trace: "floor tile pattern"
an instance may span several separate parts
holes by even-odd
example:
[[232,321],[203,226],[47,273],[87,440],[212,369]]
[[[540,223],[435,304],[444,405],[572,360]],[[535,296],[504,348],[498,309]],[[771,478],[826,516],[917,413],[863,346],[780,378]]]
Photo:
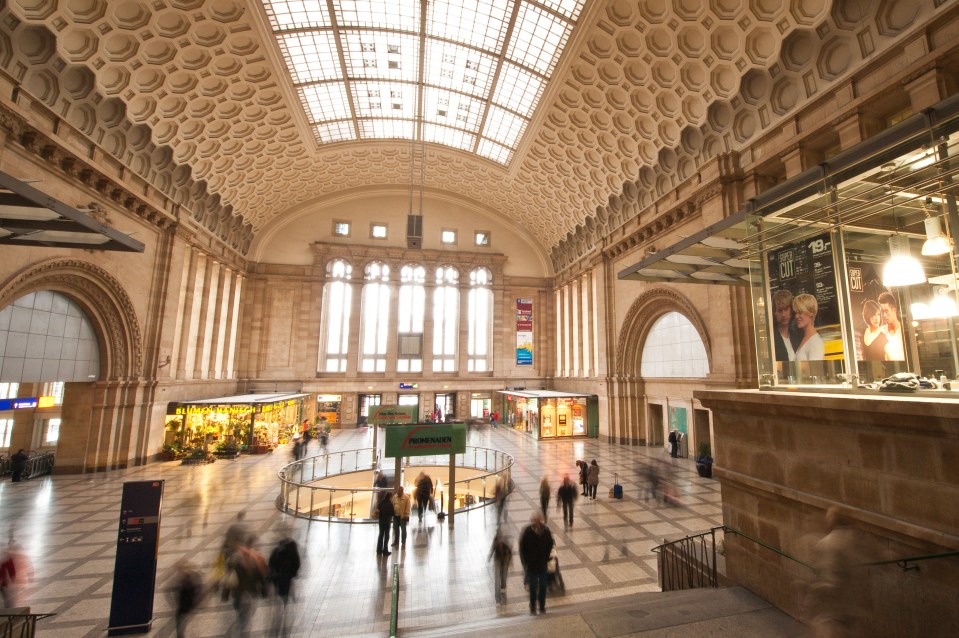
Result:
[[[292,459],[284,447],[269,455],[243,457],[203,466],[184,466],[174,462],[96,474],[46,477],[20,484],[0,483],[0,546],[12,534],[31,560],[32,578],[23,596],[35,612],[54,612],[57,616],[41,622],[39,636],[102,638],[109,615],[120,497],[123,480],[165,479],[153,637],[175,636],[169,591],[176,561],[186,557],[209,576],[226,530],[241,510],[263,553],[267,556],[284,525],[290,525],[304,555],[304,568],[295,586],[294,637],[385,635],[389,628],[391,566],[400,565],[400,628],[426,628],[526,613],[528,603],[517,553],[511,569],[505,603],[495,603],[489,548],[497,526],[495,507],[487,507],[457,516],[453,529],[430,513],[421,524],[412,517],[407,546],[382,559],[375,554],[376,525],[298,521],[276,511],[277,469]],[[556,541],[566,594],[548,599],[548,606],[658,590],[655,555],[649,550],[664,540],[722,524],[718,483],[697,477],[691,459],[669,459],[660,448],[622,447],[592,440],[536,441],[517,431],[488,428],[471,433],[468,444],[505,450],[515,458],[513,475],[516,489],[509,501],[505,525],[514,542],[539,504],[539,482],[548,475],[555,490],[565,472],[576,478],[575,459],[596,460],[602,469],[597,500],[578,499],[574,527],[564,531],[561,513],[550,507],[549,523]],[[230,635],[234,614],[231,606],[210,595],[189,623],[189,637]],[[676,492],[678,505],[650,498],[639,470],[646,464],[656,465]],[[371,446],[371,432],[362,430],[334,431],[330,451]],[[250,636],[268,636],[274,600],[260,600],[250,627]],[[624,487],[624,500],[608,498],[615,473]]]

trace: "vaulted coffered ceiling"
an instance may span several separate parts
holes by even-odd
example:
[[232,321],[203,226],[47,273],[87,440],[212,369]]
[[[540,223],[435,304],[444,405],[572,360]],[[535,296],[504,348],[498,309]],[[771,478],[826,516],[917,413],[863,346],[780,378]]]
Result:
[[[713,155],[743,146],[868,58],[885,49],[921,18],[938,11],[935,0],[623,0],[587,2],[580,13],[573,0],[435,0],[430,10],[452,12],[497,7],[506,14],[505,30],[517,28],[518,8],[577,20],[551,79],[537,93],[538,107],[532,113],[506,108],[521,129],[503,153],[484,153],[479,147],[486,131],[476,128],[472,145],[455,136],[433,138],[427,149],[425,186],[481,202],[527,228],[549,250],[629,184],[641,185],[641,172],[654,168],[677,184]],[[384,116],[377,135],[363,135],[358,109],[334,117],[359,140],[324,139],[297,78],[288,73],[289,52],[276,43],[277,22],[258,0],[10,0],[0,12],[0,70],[78,130],[166,193],[186,189],[218,214],[239,216],[257,232],[290,210],[350,189],[409,184],[410,141],[386,139],[401,128]],[[497,104],[494,77],[483,97],[450,86],[449,96],[491,111]],[[319,4],[363,12],[393,3],[368,0],[332,0]],[[339,51],[336,72],[346,88],[364,66],[350,66]],[[505,31],[498,56],[487,55],[490,65],[525,67],[509,56]],[[452,73],[464,73],[467,57],[482,50],[469,44],[461,60],[452,55]],[[391,25],[384,23],[370,43],[390,46]],[[317,1],[276,3],[295,8],[318,5]]]

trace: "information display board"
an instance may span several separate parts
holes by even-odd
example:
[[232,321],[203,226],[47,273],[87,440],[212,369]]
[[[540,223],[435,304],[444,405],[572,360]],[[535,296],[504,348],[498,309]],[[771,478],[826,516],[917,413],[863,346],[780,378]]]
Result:
[[123,487],[114,574],[114,580],[108,631],[108,636],[116,636],[147,633],[151,630],[157,564],[161,506],[164,480],[124,482]]

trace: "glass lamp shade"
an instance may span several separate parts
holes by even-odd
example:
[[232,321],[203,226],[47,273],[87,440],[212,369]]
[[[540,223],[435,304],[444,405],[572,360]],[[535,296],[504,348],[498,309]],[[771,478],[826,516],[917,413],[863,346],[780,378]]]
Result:
[[894,235],[889,238],[891,254],[883,269],[882,278],[883,285],[891,287],[915,285],[926,282],[926,277],[922,266],[909,252],[908,238],[900,235]]
[[924,271],[921,265],[916,259],[909,255],[903,255],[894,255],[888,260],[883,269],[882,282],[884,286],[906,286],[924,283],[926,279]]
[[927,238],[922,247],[921,254],[925,256],[934,256],[948,253],[951,247],[948,238],[943,234],[939,217],[928,217],[924,221],[926,237]]
[[933,317],[942,318],[946,318],[959,316],[959,308],[951,295],[947,292],[935,294],[930,304],[930,313]]

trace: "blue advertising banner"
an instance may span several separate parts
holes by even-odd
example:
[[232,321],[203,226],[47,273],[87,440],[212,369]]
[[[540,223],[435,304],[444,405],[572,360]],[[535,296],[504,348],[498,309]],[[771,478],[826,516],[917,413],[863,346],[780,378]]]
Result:
[[516,365],[530,366],[533,365],[533,299],[516,299]]

